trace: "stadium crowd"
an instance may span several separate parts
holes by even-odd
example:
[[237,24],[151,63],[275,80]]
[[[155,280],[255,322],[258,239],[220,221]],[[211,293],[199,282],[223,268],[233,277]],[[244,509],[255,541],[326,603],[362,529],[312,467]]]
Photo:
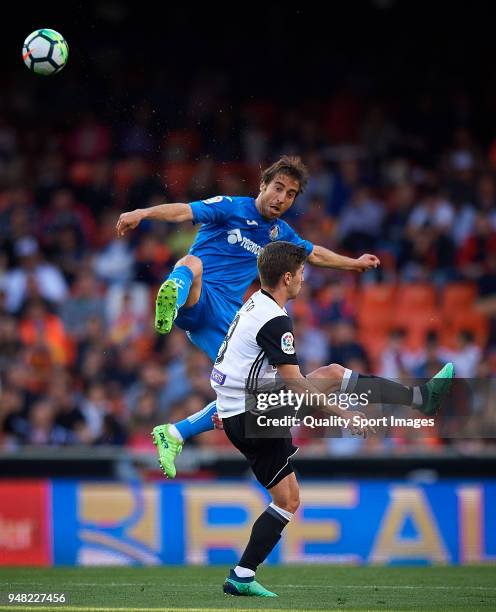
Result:
[[[149,431],[158,422],[175,421],[196,411],[213,398],[209,382],[211,363],[177,328],[168,336],[158,336],[153,329],[154,298],[157,288],[194,239],[196,228],[188,223],[179,225],[145,222],[125,239],[116,238],[115,225],[120,212],[164,202],[184,202],[220,194],[257,195],[261,169],[284,153],[301,155],[311,173],[308,187],[285,218],[306,239],[345,254],[375,253],[383,266],[362,276],[307,267],[304,289],[290,307],[295,323],[297,350],[305,372],[328,362],[392,378],[430,377],[447,359],[454,361],[458,376],[486,378],[496,375],[496,143],[478,140],[469,97],[453,95],[450,110],[440,121],[430,96],[420,97],[415,113],[407,117],[381,101],[366,103],[351,90],[344,90],[326,102],[315,102],[300,109],[283,107],[262,98],[237,107],[229,103],[216,80],[196,83],[180,121],[168,122],[169,106],[157,104],[153,96],[130,109],[126,122],[112,123],[106,114],[85,109],[72,124],[34,125],[21,119],[30,112],[27,99],[12,96],[0,111],[0,449],[25,445],[112,444],[152,450]],[[340,452],[429,445],[436,447],[461,441],[404,439],[400,436],[390,440],[351,440],[339,446],[334,438],[303,440],[306,447]],[[229,444],[221,431],[213,431],[190,442],[197,445]],[[490,405],[478,416],[495,420]]]

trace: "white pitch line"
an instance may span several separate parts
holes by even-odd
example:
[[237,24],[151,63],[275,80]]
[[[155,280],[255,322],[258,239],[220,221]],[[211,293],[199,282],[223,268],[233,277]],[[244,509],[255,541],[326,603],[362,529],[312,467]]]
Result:
[[417,585],[325,585],[321,586],[317,585],[296,585],[292,584],[282,585],[273,584],[273,588],[281,588],[285,587],[294,588],[313,588],[320,589],[324,588],[335,589],[343,588],[348,589],[372,589],[370,588],[379,589],[420,589],[424,590],[428,589],[447,590],[465,589],[484,590],[496,590],[496,587],[490,586],[487,587],[483,586],[459,586],[431,585],[433,586],[425,585],[421,586]]
[[[57,612],[61,607],[64,612],[126,612],[130,611],[135,612],[171,612],[175,611],[182,612],[225,612],[226,608],[202,608],[180,607],[156,607],[152,608],[136,607],[98,607],[55,605],[57,606],[20,606],[16,604],[12,609],[22,612]],[[287,609],[253,608],[236,608],[236,612],[285,612]],[[315,609],[307,609],[300,608],[296,609],[292,609],[291,612],[315,612]]]
[[[333,585],[280,584],[270,584],[274,588],[322,589],[390,589],[397,590],[406,589],[417,590],[421,589],[448,590],[475,590],[496,591],[496,587],[490,586],[469,585],[465,586],[455,585],[451,586],[441,585],[344,585],[337,584]],[[72,582],[59,581],[56,591],[59,592],[63,591],[65,587],[91,586],[114,587],[157,587],[157,583],[132,583]],[[46,583],[26,582],[0,582],[0,587],[19,586],[34,586],[43,585]],[[182,588],[190,590],[190,586],[183,584],[177,584],[165,582],[160,586],[170,588]],[[202,584],[200,588],[213,589],[218,590],[218,584]]]
[[[12,607],[12,611],[17,610],[27,612],[35,611],[44,612],[56,612],[60,609],[64,612],[70,611],[77,612],[125,612],[129,611],[138,612],[162,612],[166,611],[199,612],[224,612],[227,608],[202,608],[169,606],[165,607],[119,607],[97,606],[76,606],[55,604],[51,606],[23,606],[16,605]],[[254,608],[236,608],[236,612],[284,612],[288,609]],[[315,612],[315,609],[299,608],[291,610],[293,612]]]

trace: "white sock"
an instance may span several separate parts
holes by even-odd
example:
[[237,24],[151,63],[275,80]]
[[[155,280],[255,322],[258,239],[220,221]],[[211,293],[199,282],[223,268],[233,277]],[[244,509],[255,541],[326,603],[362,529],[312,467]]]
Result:
[[352,373],[353,373],[351,369],[347,368],[345,368],[342,381],[341,382],[341,386],[340,391],[343,392],[352,391],[352,389],[348,389]]
[[181,434],[175,426],[176,425],[172,424],[169,427],[169,432],[181,442],[184,442],[184,440]]
[[272,502],[269,505],[269,507],[273,508],[275,511],[287,521],[289,522],[292,518],[293,514],[286,510],[279,507]]
[[419,386],[414,386],[413,389],[413,399],[412,406],[415,407],[421,407],[423,404],[423,400],[421,392]]
[[240,578],[253,577],[255,576],[255,572],[253,570],[246,568],[238,566],[236,566],[234,570],[235,574]]

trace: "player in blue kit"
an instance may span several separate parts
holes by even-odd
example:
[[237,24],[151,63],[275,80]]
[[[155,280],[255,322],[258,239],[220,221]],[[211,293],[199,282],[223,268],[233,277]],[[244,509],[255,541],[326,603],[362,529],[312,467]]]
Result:
[[[257,257],[263,247],[272,241],[283,240],[304,247],[311,265],[343,270],[366,271],[381,264],[375,255],[365,254],[356,259],[340,255],[322,246],[314,245],[303,239],[280,217],[290,208],[298,194],[304,190],[308,179],[307,169],[298,157],[284,156],[262,172],[260,191],[257,197],[216,196],[206,200],[187,203],[165,204],[121,214],[117,224],[117,232],[120,237],[128,231],[137,227],[142,220],[151,219],[172,222],[191,221],[202,225],[188,254],[177,262],[172,272],[159,289],[156,301],[155,329],[162,334],[170,333],[173,323],[186,331],[191,341],[215,360],[233,319],[242,304],[245,291],[257,276]],[[215,402],[211,402],[201,411],[173,425],[169,424],[156,426],[152,433],[159,455],[159,460],[166,476],[173,479],[176,473],[175,458],[181,451],[185,439],[214,428],[213,417],[216,411]]]

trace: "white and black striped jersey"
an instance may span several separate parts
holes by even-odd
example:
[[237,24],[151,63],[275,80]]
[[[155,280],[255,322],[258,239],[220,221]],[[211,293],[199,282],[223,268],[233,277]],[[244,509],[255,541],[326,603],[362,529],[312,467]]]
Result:
[[211,374],[211,384],[217,395],[217,407],[220,418],[225,418],[239,414],[246,410],[246,397],[271,382],[275,384],[277,376],[277,365],[288,364],[298,364],[295,348],[292,322],[285,309],[281,308],[269,293],[261,290],[253,294],[237,313],[221,346]]

